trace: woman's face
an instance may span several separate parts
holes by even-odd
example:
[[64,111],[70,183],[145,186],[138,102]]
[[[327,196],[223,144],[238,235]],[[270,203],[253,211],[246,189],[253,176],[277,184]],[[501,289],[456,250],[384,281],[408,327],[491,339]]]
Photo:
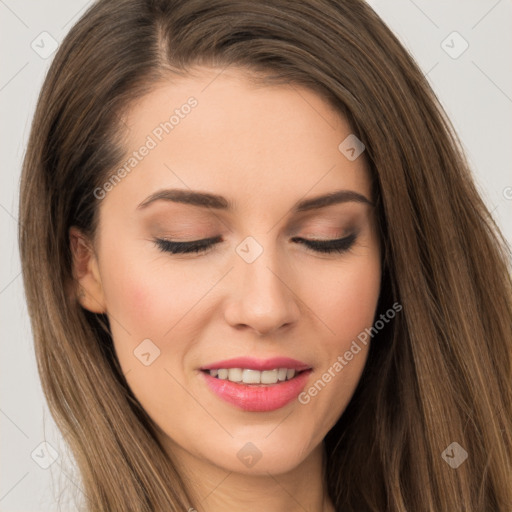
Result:
[[[81,304],[92,311],[108,313],[117,357],[132,391],[158,427],[163,444],[179,458],[196,460],[238,473],[275,474],[291,470],[320,449],[323,438],[346,408],[363,370],[369,347],[356,339],[373,322],[381,282],[380,252],[367,169],[351,134],[351,128],[319,95],[299,86],[255,87],[238,71],[202,70],[198,76],[162,85],[134,105],[124,118],[127,129],[126,157],[106,186],[95,192],[101,214],[94,251],[80,280],[87,293]],[[213,245],[202,253],[172,253],[169,241],[186,243],[213,238]],[[315,240],[325,249],[338,238],[338,251],[320,252],[300,241]],[[342,192],[331,203],[311,200],[337,192]]]

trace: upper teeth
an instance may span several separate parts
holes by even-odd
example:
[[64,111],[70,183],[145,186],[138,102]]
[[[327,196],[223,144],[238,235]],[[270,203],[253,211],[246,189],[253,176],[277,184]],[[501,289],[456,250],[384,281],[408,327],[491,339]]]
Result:
[[209,374],[214,377],[227,380],[234,382],[241,382],[245,384],[275,384],[279,381],[280,382],[292,379],[296,373],[295,369],[279,368],[279,369],[259,371],[258,370],[237,368],[233,368],[229,369],[220,369],[208,370]]

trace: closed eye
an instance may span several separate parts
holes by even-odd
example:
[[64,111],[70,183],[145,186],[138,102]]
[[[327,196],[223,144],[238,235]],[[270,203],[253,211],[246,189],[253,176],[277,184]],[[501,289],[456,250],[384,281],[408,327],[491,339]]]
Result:
[[[215,245],[222,241],[222,236],[187,242],[172,241],[165,239],[155,239],[155,244],[161,251],[173,254],[193,254],[206,253]],[[336,253],[340,254],[348,251],[353,246],[358,236],[354,233],[346,237],[332,240],[312,240],[295,237],[291,240],[304,245],[309,249],[315,252],[327,254],[332,253]]]
[[205,252],[221,241],[221,236],[217,237],[187,242],[180,242],[163,239],[156,239],[155,243],[160,250],[174,254],[195,253]]
[[309,248],[317,252],[324,253],[343,253],[349,250],[353,246],[358,236],[354,233],[346,237],[332,240],[323,241],[304,239],[295,237],[293,240],[297,241],[305,245]]

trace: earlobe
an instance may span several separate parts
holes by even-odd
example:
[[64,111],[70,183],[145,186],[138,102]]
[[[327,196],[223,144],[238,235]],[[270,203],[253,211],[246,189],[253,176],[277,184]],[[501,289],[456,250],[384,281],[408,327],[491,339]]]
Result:
[[69,231],[69,239],[73,268],[73,275],[77,286],[76,291],[77,298],[82,307],[94,313],[106,313],[106,307],[97,258],[90,240],[77,227],[71,227]]

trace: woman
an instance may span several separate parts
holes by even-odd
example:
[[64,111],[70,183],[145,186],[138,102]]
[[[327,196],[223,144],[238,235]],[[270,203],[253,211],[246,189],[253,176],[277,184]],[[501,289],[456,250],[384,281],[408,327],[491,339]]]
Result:
[[96,2],[64,39],[46,79],[37,108],[23,169],[20,206],[20,247],[39,370],[51,411],[73,452],[82,477],[86,510],[184,510],[503,511],[512,508],[512,301],[507,246],[477,192],[453,130],[419,68],[376,14],[363,1],[310,0],[306,2],[223,0],[120,0]]

